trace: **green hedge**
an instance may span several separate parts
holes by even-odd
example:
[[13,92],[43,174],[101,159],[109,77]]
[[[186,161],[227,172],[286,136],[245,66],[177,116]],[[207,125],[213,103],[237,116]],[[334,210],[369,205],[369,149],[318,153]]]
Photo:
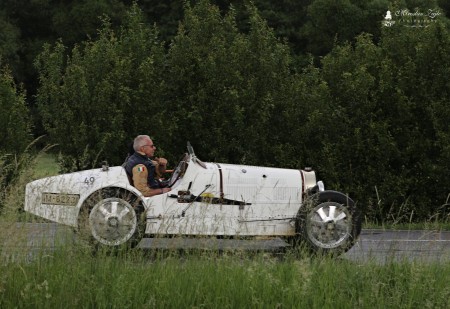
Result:
[[136,5],[129,11],[127,20],[119,31],[113,31],[106,19],[97,39],[88,41],[67,51],[62,42],[46,46],[35,62],[40,78],[37,100],[45,128],[54,142],[60,145],[63,171],[72,171],[91,167],[106,159],[113,164],[121,164],[126,154],[129,141],[138,134],[150,134],[158,147],[158,154],[167,157],[172,166],[184,150],[189,139],[203,160],[296,168],[313,165],[327,186],[351,194],[371,218],[429,219],[432,215],[443,214],[450,187],[447,175],[450,166],[449,107],[450,35],[444,19],[422,29],[402,27],[382,28],[380,39],[375,42],[370,35],[360,35],[355,42],[337,45],[317,66],[313,61],[306,67],[297,67],[286,42],[278,39],[253,5],[247,7],[249,25],[246,31],[239,30],[236,24],[236,12],[231,8],[226,15],[207,1],[199,1],[195,6],[185,5],[185,15],[173,40],[167,43],[159,39],[157,28],[146,25],[142,13]]

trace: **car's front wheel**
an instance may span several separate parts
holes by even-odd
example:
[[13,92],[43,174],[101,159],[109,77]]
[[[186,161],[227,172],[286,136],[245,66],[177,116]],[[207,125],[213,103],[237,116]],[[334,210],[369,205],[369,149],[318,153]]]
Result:
[[122,189],[108,188],[94,193],[87,199],[80,210],[79,219],[79,230],[80,234],[84,239],[88,239],[90,243],[97,245],[108,247],[117,247],[125,245],[127,247],[135,247],[140,241],[144,235],[145,227],[143,215],[144,209],[140,200],[133,194]]
[[296,228],[298,239],[304,242],[314,253],[338,255],[347,251],[354,245],[361,231],[361,216],[353,200],[341,193],[334,191],[325,191],[307,199],[300,209],[297,217]]

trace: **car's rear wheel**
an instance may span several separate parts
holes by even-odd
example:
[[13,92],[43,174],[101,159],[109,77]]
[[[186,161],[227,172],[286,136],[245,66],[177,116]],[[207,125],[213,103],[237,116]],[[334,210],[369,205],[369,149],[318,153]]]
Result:
[[144,208],[140,199],[132,193],[122,189],[114,188],[108,188],[93,193],[85,202],[80,210],[79,219],[79,231],[82,238],[97,246],[110,247],[112,248],[124,246],[128,248],[135,247],[143,237],[145,230]]
[[307,199],[299,211],[297,218],[296,227],[298,239],[304,242],[314,253],[337,255],[341,254],[349,250],[355,243],[361,231],[361,216],[359,210],[356,208],[353,200],[341,193],[333,191],[325,191]]

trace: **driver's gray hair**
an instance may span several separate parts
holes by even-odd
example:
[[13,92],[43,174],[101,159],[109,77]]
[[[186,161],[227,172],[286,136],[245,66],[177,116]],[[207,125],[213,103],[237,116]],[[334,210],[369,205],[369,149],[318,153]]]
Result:
[[145,145],[147,140],[150,139],[152,139],[147,135],[139,135],[134,139],[133,148],[135,151],[139,151],[141,147]]

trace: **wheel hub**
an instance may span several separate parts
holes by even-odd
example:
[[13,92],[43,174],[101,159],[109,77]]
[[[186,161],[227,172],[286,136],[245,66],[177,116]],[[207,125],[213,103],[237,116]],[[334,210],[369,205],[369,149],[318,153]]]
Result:
[[333,202],[325,202],[315,207],[308,215],[307,226],[307,233],[310,240],[319,247],[329,249],[338,247],[350,237],[352,225],[351,216],[346,206]]
[[119,219],[116,217],[111,217],[107,219],[107,222],[110,227],[118,227],[119,225]]
[[107,198],[96,204],[92,209],[89,216],[90,229],[93,236],[96,240],[103,244],[113,246],[120,245],[128,241],[134,234],[137,228],[137,220],[136,213],[132,206],[125,200],[118,198]]

